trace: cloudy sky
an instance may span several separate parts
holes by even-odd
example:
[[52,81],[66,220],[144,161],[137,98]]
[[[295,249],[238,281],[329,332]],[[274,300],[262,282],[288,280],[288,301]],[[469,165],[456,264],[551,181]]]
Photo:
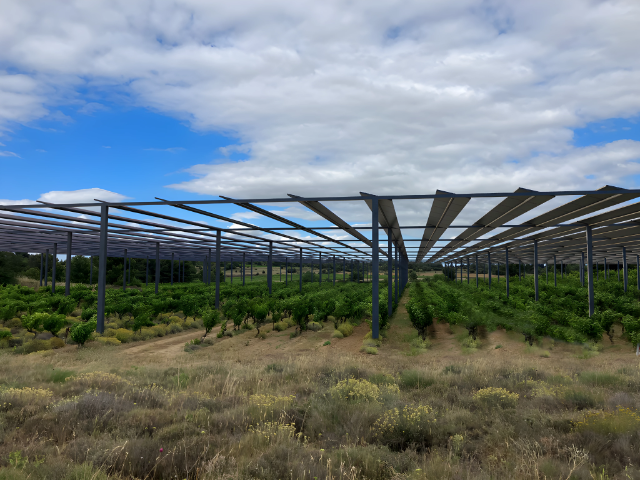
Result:
[[[98,192],[103,200],[168,198],[275,197],[287,195],[328,195],[434,193],[437,188],[454,192],[512,191],[519,187],[545,190],[598,188],[606,184],[637,189],[640,170],[640,3],[636,1],[555,0],[517,1],[484,0],[380,1],[127,1],[43,1],[3,0],[0,23],[0,198],[3,202],[93,200]],[[425,223],[430,202],[398,205],[401,223]],[[341,205],[336,209],[351,223],[366,223],[370,217],[363,203]],[[463,213],[463,220],[476,221],[487,202],[471,202]],[[236,207],[214,208],[218,213],[261,222]],[[291,219],[314,220],[314,216],[300,207],[284,210]]]

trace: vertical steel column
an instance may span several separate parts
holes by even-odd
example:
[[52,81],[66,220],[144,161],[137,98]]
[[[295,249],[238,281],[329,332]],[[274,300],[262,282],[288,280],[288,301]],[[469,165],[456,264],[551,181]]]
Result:
[[93,273],[93,256],[90,256],[90,285],[93,285],[92,281]]
[[372,216],[372,281],[372,339],[379,339],[379,238],[378,203],[378,199],[373,197],[371,206]]
[[123,291],[126,291],[126,280],[127,260],[127,250],[125,247],[124,251],[123,266]]
[[492,269],[491,256],[490,252],[487,252],[488,258],[488,271],[489,279],[488,277],[489,288],[491,288],[492,280]]
[[535,295],[535,299],[536,303],[539,299],[538,270],[538,240],[534,238],[534,279]]
[[53,253],[52,264],[52,285],[51,290],[54,295],[55,293],[56,274],[57,256],[57,243],[54,243]]
[[299,254],[299,291],[302,292],[302,277],[303,259],[303,254],[302,247],[300,247]]
[[623,270],[624,290],[626,294],[628,287],[628,273],[627,266],[626,251],[626,247],[622,246],[623,256]]
[[42,286],[43,278],[43,255],[41,252],[41,256],[40,273],[40,279],[39,286]]
[[108,205],[101,205],[100,234],[99,259],[98,278],[98,289],[97,312],[97,329],[98,333],[104,333],[105,298],[106,288],[107,251],[107,247],[108,211]]
[[387,270],[388,276],[388,318],[390,319],[392,315],[393,311],[393,277],[393,254],[391,233],[389,230],[387,237],[387,254],[388,266]]
[[471,257],[467,256],[467,283],[470,284],[470,258]]
[[476,253],[475,258],[475,265],[476,283],[476,284],[477,289],[479,285],[479,281],[478,262],[478,256]]
[[147,254],[146,259],[146,286],[148,286],[149,278],[149,257]]
[[246,268],[246,253],[243,252],[242,263],[242,278],[243,286],[245,286]]
[[49,253],[49,249],[46,249],[45,258],[45,276],[44,285],[45,287],[48,286],[48,265]]
[[156,256],[155,277],[155,293],[158,294],[159,287],[160,273],[160,246],[159,242],[156,242]]
[[336,263],[335,256],[334,254],[332,258],[333,274],[333,284],[335,287],[336,279]]
[[174,254],[172,251],[171,262],[171,286],[173,286],[174,278]]
[[221,231],[217,229],[216,236],[216,266],[215,279],[216,283],[215,296],[215,308],[218,309],[220,308],[220,281],[221,267],[220,263],[221,249]]
[[509,289],[509,279],[510,281],[509,274],[509,252],[508,248],[505,248],[505,270],[506,290],[506,294],[508,299],[509,297],[510,292]]
[[588,280],[589,311],[590,318],[594,313],[594,293],[593,270],[593,258],[592,235],[592,227],[587,225],[586,230],[587,254],[587,264],[589,273]]
[[70,286],[71,266],[72,244],[72,232],[67,232],[67,250],[66,255],[65,289],[65,296],[69,296],[70,292]]
[[270,240],[269,245],[269,246],[268,269],[267,274],[269,294],[271,295],[272,293],[272,252],[273,242],[271,241]]
[[397,244],[394,245],[395,255],[395,297],[396,305],[399,304],[399,256]]

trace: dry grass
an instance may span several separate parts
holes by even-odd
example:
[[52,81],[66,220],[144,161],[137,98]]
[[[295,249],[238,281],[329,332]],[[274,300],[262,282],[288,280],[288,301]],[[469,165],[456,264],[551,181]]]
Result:
[[[22,356],[3,353],[0,360],[0,478],[185,478],[452,479],[543,479],[640,478],[640,436],[636,411],[640,406],[640,368],[631,348],[617,340],[592,358],[578,358],[582,347],[548,342],[530,350],[518,336],[505,332],[484,333],[481,348],[467,354],[447,325],[436,325],[430,333],[431,346],[414,350],[415,339],[401,304],[377,356],[359,352],[367,329],[363,324],[348,338],[330,340],[332,327],[289,339],[289,332],[270,331],[266,340],[254,339],[252,332],[215,340],[213,346],[187,354],[180,347],[197,332],[185,333],[135,345],[74,347]],[[510,401],[484,401],[491,394]],[[334,395],[337,390],[358,394]]]

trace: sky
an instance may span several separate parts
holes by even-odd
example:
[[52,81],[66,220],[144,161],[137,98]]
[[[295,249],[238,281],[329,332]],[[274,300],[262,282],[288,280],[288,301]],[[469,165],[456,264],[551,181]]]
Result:
[[[444,1],[199,1],[38,1],[4,0],[0,26],[0,203],[112,200],[213,199],[219,196],[273,198],[287,195],[333,195],[434,193],[437,188],[455,193],[512,191],[519,187],[542,190],[596,189],[606,184],[637,189],[640,167],[640,2],[577,0],[551,1],[448,0]],[[396,203],[401,224],[423,224],[429,215],[430,201]],[[328,205],[351,224],[367,224],[371,217],[364,202]],[[317,227],[327,225],[304,207],[267,204],[266,208]],[[266,226],[274,224],[234,205],[209,207],[212,212]],[[459,217],[461,222],[475,222],[496,200],[472,200]],[[231,225],[210,219],[211,226]]]

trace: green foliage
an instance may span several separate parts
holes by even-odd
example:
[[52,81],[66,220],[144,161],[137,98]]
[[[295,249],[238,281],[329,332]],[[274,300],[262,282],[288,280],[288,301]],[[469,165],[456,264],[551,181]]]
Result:
[[29,315],[22,315],[21,320],[22,325],[28,332],[41,332],[43,329],[43,323],[46,318],[48,320],[49,314],[41,312],[39,312]]
[[95,330],[97,325],[96,319],[95,318],[83,323],[79,323],[72,327],[70,331],[70,335],[72,340],[80,346],[84,345],[84,344],[91,336]]
[[44,330],[49,332],[53,335],[56,336],[59,331],[63,328],[66,323],[65,315],[59,314],[50,314],[42,321],[42,326]]
[[209,308],[209,309],[205,310],[202,315],[203,325],[205,328],[205,336],[211,331],[213,327],[219,323],[220,319],[220,313],[217,309],[213,309]]

